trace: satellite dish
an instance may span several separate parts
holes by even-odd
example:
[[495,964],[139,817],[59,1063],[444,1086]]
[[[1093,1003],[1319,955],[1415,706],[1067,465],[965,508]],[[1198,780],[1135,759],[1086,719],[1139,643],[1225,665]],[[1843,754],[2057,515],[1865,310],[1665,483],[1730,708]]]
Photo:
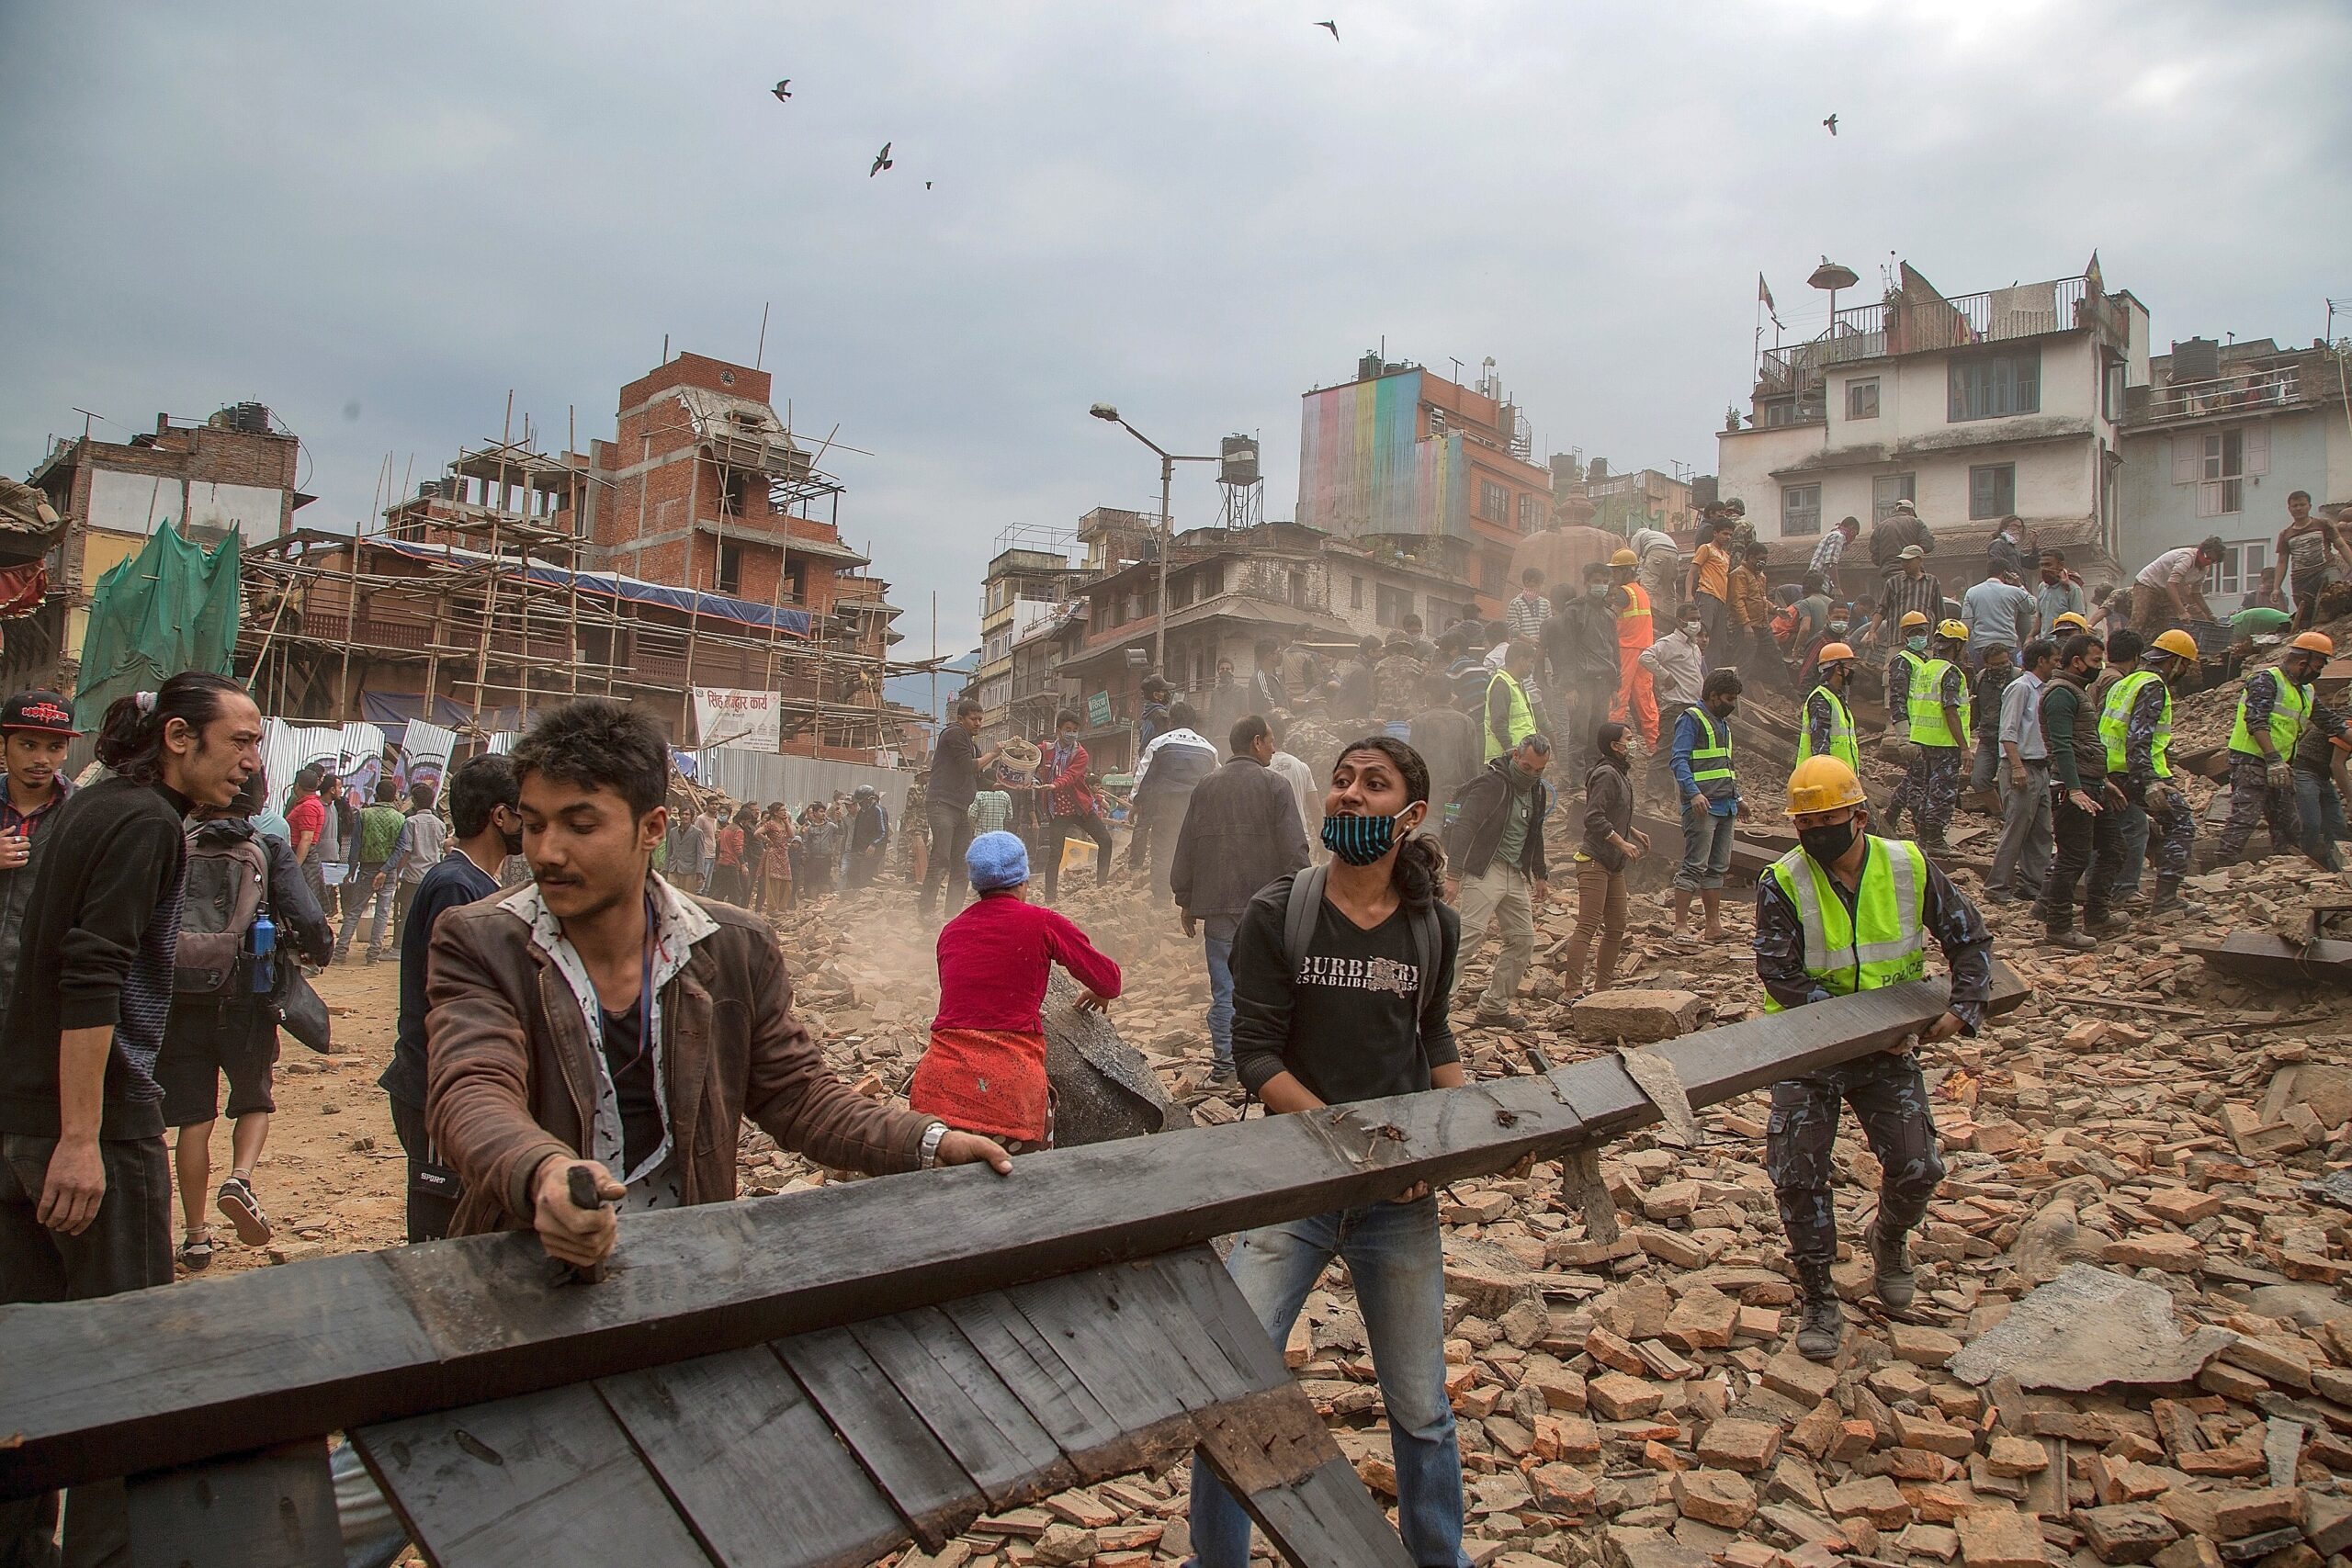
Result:
[[1808,279],[1808,285],[1817,289],[1832,291],[1855,286],[1859,281],[1859,275],[1843,265],[1831,262],[1826,256]]

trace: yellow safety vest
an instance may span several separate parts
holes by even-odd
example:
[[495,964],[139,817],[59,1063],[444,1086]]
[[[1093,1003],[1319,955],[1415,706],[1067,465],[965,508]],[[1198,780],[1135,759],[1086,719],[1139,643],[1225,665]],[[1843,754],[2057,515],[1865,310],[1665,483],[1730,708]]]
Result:
[[2127,757],[2129,719],[2138,694],[2149,682],[2156,682],[2164,692],[2164,705],[2153,739],[2151,756],[2154,775],[2160,780],[2171,777],[2167,758],[2172,728],[2173,703],[2170,690],[2154,671],[2137,671],[2120,679],[2111,688],[2099,717],[2098,729],[2106,745],[2109,773],[2119,775],[2128,773]]
[[1914,674],[1908,705],[1910,739],[1918,746],[1963,749],[1973,743],[1972,718],[1965,693],[1957,707],[1961,722],[1960,735],[1955,739],[1945,718],[1940,696],[1944,676],[1957,667],[1945,660],[1936,659],[1925,661]]
[[1686,706],[1685,712],[1700,728],[1700,742],[1690,752],[1689,761],[1693,781],[1703,795],[1710,781],[1730,781],[1736,777],[1733,760],[1731,733],[1727,723],[1719,721],[1702,705]]
[[[2276,684],[2277,694],[2267,723],[2268,733],[2276,757],[2282,761],[2291,757],[2311,719],[2313,702],[2311,691],[2290,681],[2279,669],[2272,668],[2248,677],[2245,692],[2251,692],[2255,681],[2267,677]],[[2245,694],[2241,694],[2228,746],[2232,752],[2259,759],[2261,755],[2247,727]]]
[[[1854,910],[1849,916],[1827,873],[1800,848],[1786,853],[1767,870],[1795,908],[1804,929],[1804,965],[1808,976],[1831,996],[1843,996],[1925,977],[1923,907],[1928,879],[1926,856],[1916,843],[1869,836]],[[1764,1006],[1769,1013],[1784,1009],[1768,991]]]
[[1855,726],[1850,711],[1837,694],[1826,686],[1819,686],[1806,697],[1805,711],[1801,711],[1796,761],[1801,763],[1816,753],[1811,739],[1813,730],[1809,709],[1814,697],[1825,698],[1829,705],[1829,745],[1826,753],[1844,762],[1859,775],[1860,769]]
[[[1513,750],[1537,730],[1522,685],[1504,670],[1495,671],[1487,687],[1487,703],[1482,704],[1479,716],[1481,732],[1484,738],[1484,761],[1489,762]],[[1510,703],[1509,719],[1510,738],[1508,746],[1495,736],[1487,710],[1495,684],[1499,680],[1509,688]]]

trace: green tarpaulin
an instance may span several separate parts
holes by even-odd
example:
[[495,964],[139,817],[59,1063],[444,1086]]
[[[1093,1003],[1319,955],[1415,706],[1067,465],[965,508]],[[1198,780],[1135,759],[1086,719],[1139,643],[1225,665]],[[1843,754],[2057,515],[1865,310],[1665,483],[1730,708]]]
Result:
[[160,525],[141,553],[106,572],[93,592],[83,643],[74,704],[77,727],[94,731],[112,700],[142,689],[153,690],[172,673],[192,669],[229,675],[240,621],[241,534],[234,530],[211,551],[186,540],[167,523]]

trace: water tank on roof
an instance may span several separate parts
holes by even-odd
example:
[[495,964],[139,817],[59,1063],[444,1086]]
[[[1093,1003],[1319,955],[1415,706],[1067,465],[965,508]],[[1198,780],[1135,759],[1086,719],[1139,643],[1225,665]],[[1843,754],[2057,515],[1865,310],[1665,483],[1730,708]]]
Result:
[[222,411],[223,422],[228,429],[244,434],[266,434],[270,433],[270,413],[266,407],[257,402],[249,401],[232,405]]
[[1357,379],[1365,380],[1380,378],[1384,370],[1382,357],[1376,351],[1368,351],[1360,356]]
[[1719,475],[1700,475],[1690,480],[1691,501],[1694,510],[1714,504],[1720,499]]
[[1251,486],[1260,482],[1260,444],[1254,437],[1233,434],[1222,439],[1218,483],[1229,486]]
[[2175,384],[2215,379],[2220,376],[2219,344],[2214,340],[2198,337],[2188,340],[2176,340],[2172,345],[2171,381]]

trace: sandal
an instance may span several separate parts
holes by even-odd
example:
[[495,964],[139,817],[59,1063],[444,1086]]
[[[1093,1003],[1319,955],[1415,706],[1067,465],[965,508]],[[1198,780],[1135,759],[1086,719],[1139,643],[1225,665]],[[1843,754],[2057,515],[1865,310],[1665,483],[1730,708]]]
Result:
[[216,1196],[217,1204],[222,1213],[232,1221],[241,1242],[249,1247],[264,1246],[272,1236],[272,1228],[246,1178],[233,1173],[220,1188]]
[[185,1240],[175,1251],[175,1259],[180,1265],[192,1272],[203,1271],[220,1249],[220,1244],[208,1233],[202,1236]]

